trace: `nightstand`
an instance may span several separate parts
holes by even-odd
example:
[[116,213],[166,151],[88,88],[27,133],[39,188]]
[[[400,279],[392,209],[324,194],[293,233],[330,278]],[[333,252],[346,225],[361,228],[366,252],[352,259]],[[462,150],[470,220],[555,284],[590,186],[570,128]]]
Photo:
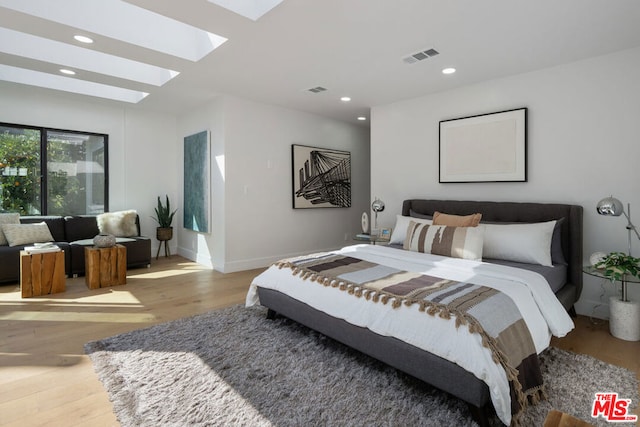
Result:
[[367,236],[360,235],[356,235],[355,237],[354,235],[354,240],[363,242],[367,242],[374,245],[378,244],[379,245],[385,245],[389,243],[390,239],[386,238],[382,238],[374,236],[367,235]]
[[[640,278],[632,276],[625,276],[621,283],[622,287],[622,297],[612,296],[609,301],[610,317],[609,322],[610,332],[614,337],[629,341],[640,341],[640,302],[636,301],[630,301],[627,296],[627,287],[629,283],[640,283]],[[609,280],[603,273],[603,271],[591,266],[585,266],[582,271],[593,276]]]

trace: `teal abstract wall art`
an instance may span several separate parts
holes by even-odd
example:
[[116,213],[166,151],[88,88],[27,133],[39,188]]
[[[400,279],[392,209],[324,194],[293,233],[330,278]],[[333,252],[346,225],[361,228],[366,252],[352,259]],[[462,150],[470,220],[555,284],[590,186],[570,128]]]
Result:
[[184,228],[198,232],[209,233],[210,205],[210,162],[209,131],[204,131],[199,133],[185,137],[184,140],[184,211],[183,224]]

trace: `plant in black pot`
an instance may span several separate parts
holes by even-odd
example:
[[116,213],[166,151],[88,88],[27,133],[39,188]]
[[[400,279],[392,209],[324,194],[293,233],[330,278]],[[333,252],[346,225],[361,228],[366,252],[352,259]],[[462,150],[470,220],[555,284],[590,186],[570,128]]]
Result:
[[166,194],[166,204],[163,205],[159,195],[157,199],[157,206],[155,209],[156,216],[152,218],[158,222],[156,238],[160,241],[156,257],[157,260],[163,241],[165,246],[165,256],[169,256],[170,254],[169,248],[167,242],[172,239],[173,235],[172,221],[177,209],[171,211],[170,202],[168,197]]

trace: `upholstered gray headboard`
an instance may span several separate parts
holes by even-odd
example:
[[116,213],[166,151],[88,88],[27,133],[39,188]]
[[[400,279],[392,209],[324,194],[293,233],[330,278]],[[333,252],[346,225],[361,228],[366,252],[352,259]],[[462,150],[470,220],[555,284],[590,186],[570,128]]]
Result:
[[446,200],[411,199],[403,201],[402,215],[409,216],[411,211],[421,214],[432,215],[436,211],[450,214],[465,215],[481,212],[483,221],[512,222],[542,222],[565,218],[561,225],[562,247],[563,253],[568,264],[568,271],[567,284],[555,294],[568,311],[579,298],[582,290],[583,280],[582,266],[583,260],[583,207],[578,205],[534,203],[469,201]]

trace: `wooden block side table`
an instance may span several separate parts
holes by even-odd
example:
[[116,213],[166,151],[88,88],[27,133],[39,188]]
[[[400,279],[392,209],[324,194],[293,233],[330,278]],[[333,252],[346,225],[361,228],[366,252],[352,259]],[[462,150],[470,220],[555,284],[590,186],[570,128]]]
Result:
[[126,284],[126,247],[118,244],[108,248],[85,247],[85,283],[89,289],[96,289],[100,288]]
[[21,295],[23,298],[39,296],[63,292],[65,291],[65,274],[64,251],[37,253],[29,253],[25,251],[20,251],[20,281]]
[[543,427],[593,427],[593,425],[587,422],[557,410],[551,410],[548,414],[545,420]]

